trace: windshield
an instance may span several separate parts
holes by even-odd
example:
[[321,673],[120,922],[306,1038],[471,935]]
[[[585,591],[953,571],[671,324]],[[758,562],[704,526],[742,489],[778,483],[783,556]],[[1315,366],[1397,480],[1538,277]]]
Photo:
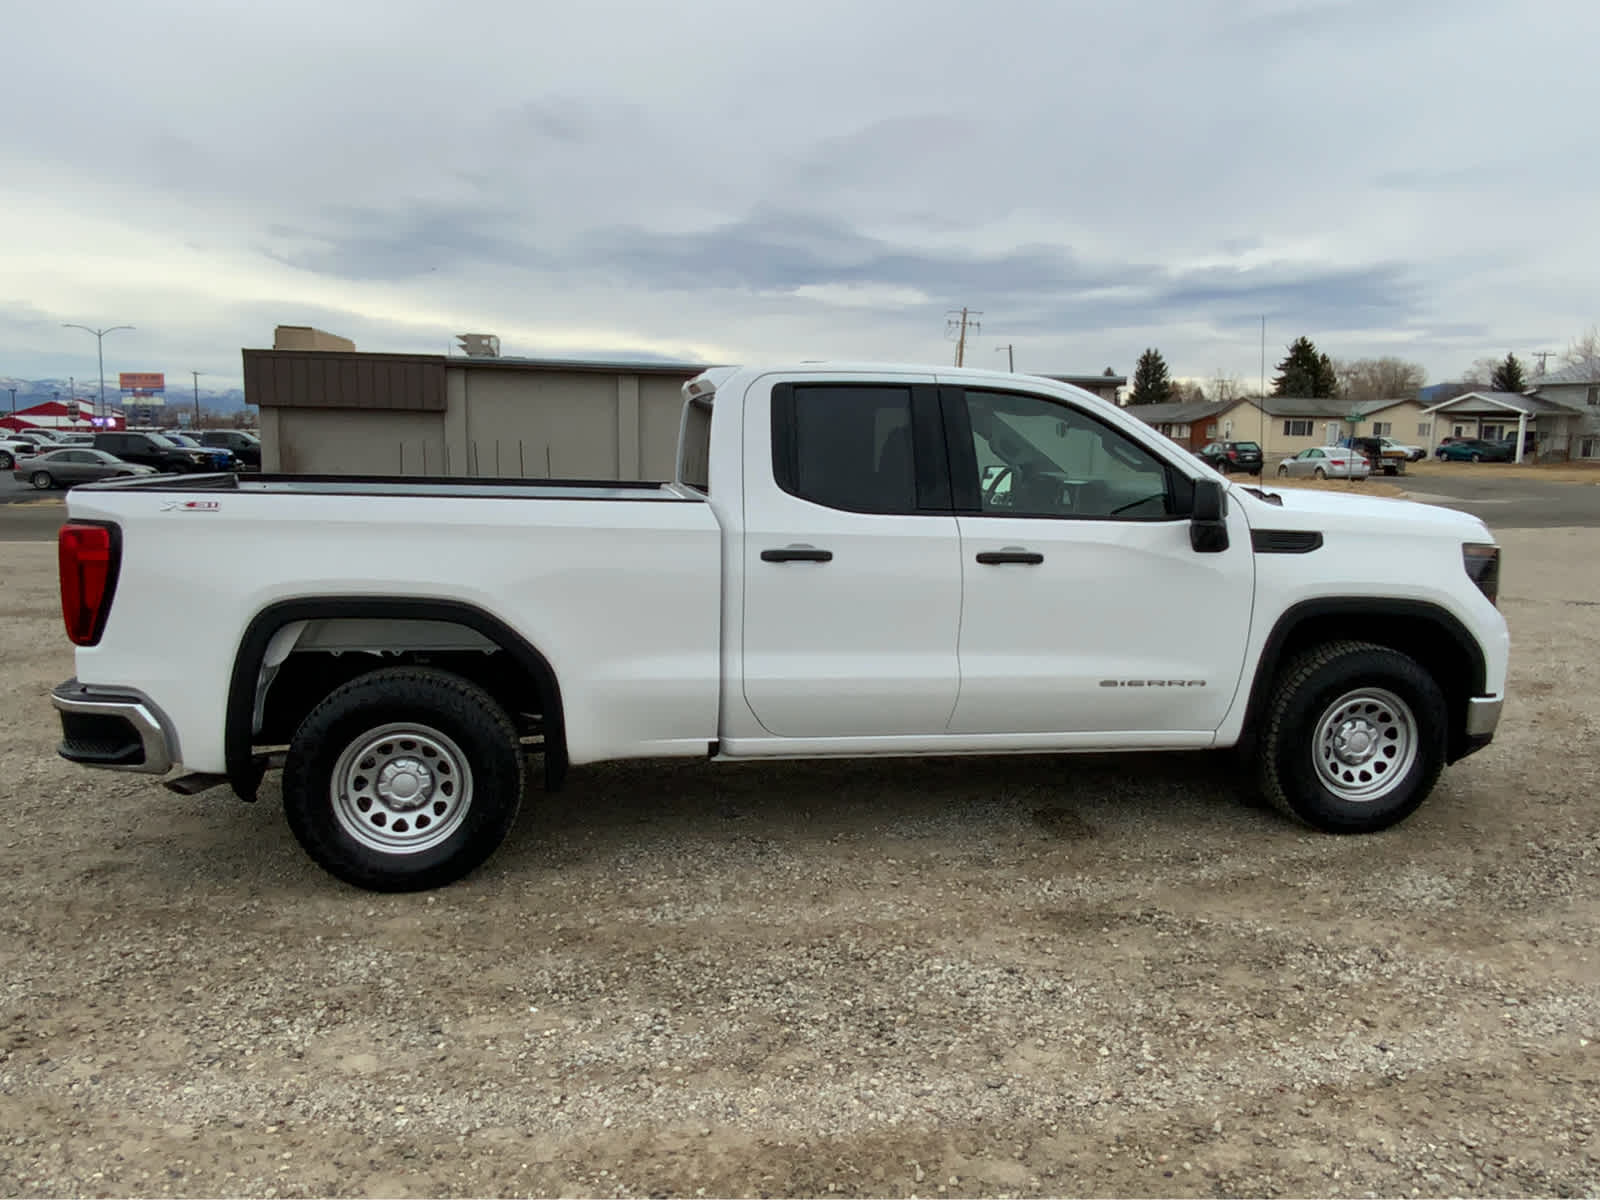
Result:
[[177,444],[169,438],[161,434],[151,433],[146,435],[151,441],[160,446],[173,447]]

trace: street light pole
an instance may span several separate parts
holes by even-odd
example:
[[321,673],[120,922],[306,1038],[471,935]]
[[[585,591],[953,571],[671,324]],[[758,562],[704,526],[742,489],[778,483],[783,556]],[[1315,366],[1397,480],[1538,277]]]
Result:
[[103,419],[105,410],[104,399],[103,338],[106,334],[119,330],[131,330],[136,328],[130,325],[115,326],[97,330],[86,326],[69,323],[63,323],[63,327],[75,328],[83,330],[96,336],[97,342],[97,353],[99,365],[99,396],[96,416]]
[[200,424],[200,405],[198,387],[198,379],[200,372],[196,370],[192,370],[194,390],[194,428],[198,431]]
[[1015,372],[1014,361],[1014,345],[1008,344],[1004,347],[996,347],[996,352],[1005,351],[1008,355],[1008,370],[1013,373]]

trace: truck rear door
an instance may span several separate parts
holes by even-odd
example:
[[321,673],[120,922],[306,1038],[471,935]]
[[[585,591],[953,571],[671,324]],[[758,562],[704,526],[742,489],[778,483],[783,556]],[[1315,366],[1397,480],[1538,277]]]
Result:
[[943,733],[954,709],[959,681],[957,647],[962,599],[959,533],[950,505],[937,395],[932,376],[763,377],[752,384],[744,407],[743,694],[764,729],[779,737],[860,737]]

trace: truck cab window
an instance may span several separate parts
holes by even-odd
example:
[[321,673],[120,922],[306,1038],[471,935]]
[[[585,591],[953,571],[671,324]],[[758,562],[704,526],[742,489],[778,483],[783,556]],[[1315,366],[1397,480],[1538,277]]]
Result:
[[909,514],[917,511],[911,392],[907,387],[832,385],[798,385],[773,389],[773,459],[775,480],[782,489],[797,497],[832,508],[862,513]]
[[1161,518],[1176,515],[1172,489],[1165,464],[1123,434],[1064,404],[1031,395],[967,390],[966,399],[979,475],[981,511],[1000,515],[1135,519]]

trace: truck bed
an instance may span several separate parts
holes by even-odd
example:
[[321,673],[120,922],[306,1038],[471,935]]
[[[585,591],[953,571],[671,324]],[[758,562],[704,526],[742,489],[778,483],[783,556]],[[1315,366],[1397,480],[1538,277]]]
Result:
[[546,657],[561,686],[571,761],[700,752],[716,737],[720,670],[721,532],[711,506],[691,490],[661,483],[331,476],[149,475],[74,488],[66,497],[69,520],[111,523],[119,529],[120,570],[102,640],[76,651],[78,679],[99,686],[137,688],[183,731],[180,762],[194,771],[223,770],[224,712],[240,636],[263,612],[286,603],[378,597],[415,606],[419,618],[438,603],[465,605],[505,625]]

